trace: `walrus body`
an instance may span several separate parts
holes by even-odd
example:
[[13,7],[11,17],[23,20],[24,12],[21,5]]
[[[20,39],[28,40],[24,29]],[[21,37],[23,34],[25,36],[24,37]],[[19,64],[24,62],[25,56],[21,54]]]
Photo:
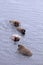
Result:
[[12,23],[15,27],[19,27],[20,23],[19,21],[15,20],[11,20],[8,22]]
[[26,48],[22,45],[18,45],[18,49],[19,53],[20,53],[26,56],[32,56],[32,52],[28,49]]
[[24,28],[18,27],[17,30],[24,35],[25,35],[26,30]]

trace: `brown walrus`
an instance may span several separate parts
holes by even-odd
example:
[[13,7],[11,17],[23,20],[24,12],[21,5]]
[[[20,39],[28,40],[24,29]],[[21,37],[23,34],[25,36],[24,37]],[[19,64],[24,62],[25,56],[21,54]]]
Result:
[[24,46],[19,44],[18,47],[18,49],[19,53],[20,53],[26,56],[32,56],[32,52],[28,49],[24,47]]
[[19,27],[20,23],[19,21],[15,20],[11,20],[8,22],[12,23],[15,27]]
[[17,26],[17,30],[23,34],[24,36],[26,31],[24,28],[18,27]]
[[20,40],[21,37],[20,36],[16,34],[17,35],[13,34],[11,38],[12,40],[16,42]]

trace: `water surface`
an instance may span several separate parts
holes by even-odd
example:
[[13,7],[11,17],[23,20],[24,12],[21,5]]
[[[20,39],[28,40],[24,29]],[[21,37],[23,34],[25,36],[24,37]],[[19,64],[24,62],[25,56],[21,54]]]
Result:
[[[0,0],[0,65],[27,65],[25,64],[30,65],[43,65],[43,0]],[[28,48],[32,50],[33,54],[33,56],[31,57],[26,57],[21,55],[17,53],[16,54],[17,48],[18,43],[19,44],[22,44]],[[12,26],[9,22],[9,20],[14,20],[12,19],[16,19],[20,21],[21,22],[21,26],[26,29],[26,34],[27,35],[23,36],[15,29],[16,28]],[[19,40],[21,41],[17,43],[17,45],[14,45],[14,42],[10,39],[12,34],[15,34],[15,31],[17,35],[18,34],[22,36],[21,40]]]

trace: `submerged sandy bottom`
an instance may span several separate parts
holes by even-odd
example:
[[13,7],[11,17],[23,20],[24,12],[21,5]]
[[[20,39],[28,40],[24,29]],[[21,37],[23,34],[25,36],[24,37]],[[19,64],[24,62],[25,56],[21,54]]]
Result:
[[[0,0],[0,65],[27,65],[25,64],[30,65],[43,65],[43,1],[41,0],[20,0],[22,1],[18,0]],[[33,56],[32,57],[28,57],[20,55],[21,54],[16,53],[17,49],[17,46],[18,44],[22,44],[28,48],[32,50],[33,54]],[[25,28],[26,30],[26,34],[27,35],[23,36],[17,31],[15,27],[12,26],[9,22],[10,18],[12,21],[12,19],[16,19],[20,21],[21,22],[21,26]],[[15,45],[13,41],[10,39],[12,34],[15,34],[15,31],[17,35],[18,34],[22,36],[22,37],[20,41],[21,42],[19,42]]]

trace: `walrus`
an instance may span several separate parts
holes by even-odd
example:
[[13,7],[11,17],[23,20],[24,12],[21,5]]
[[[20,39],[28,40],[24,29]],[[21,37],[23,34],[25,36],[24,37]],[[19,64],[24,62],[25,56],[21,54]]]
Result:
[[21,36],[17,35],[18,34],[13,34],[11,38],[12,40],[16,42],[20,40]]
[[26,30],[24,28],[18,27],[17,26],[17,30],[22,34],[25,35]]
[[20,23],[19,21],[15,20],[11,20],[8,22],[12,23],[15,27],[19,27]]
[[24,47],[24,46],[19,44],[18,46],[18,50],[20,54],[27,56],[32,56],[32,52],[28,49]]

